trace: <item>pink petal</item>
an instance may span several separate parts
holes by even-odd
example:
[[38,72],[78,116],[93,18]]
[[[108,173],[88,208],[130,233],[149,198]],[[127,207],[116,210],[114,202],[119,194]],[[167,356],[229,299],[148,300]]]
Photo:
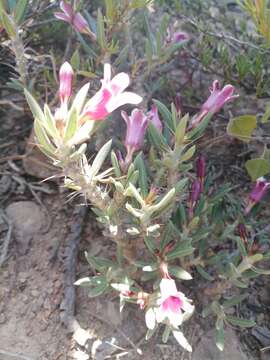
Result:
[[59,12],[55,12],[54,15],[57,19],[62,20],[66,22],[71,24],[71,20],[69,16],[68,16],[63,13]]
[[127,111],[121,111],[121,115],[125,122],[126,122],[127,126],[128,126],[130,122],[130,118],[126,112]]
[[163,278],[160,283],[161,298],[162,297],[164,299],[168,298],[169,296],[173,296],[177,295],[178,291],[174,280],[170,279]]
[[105,83],[109,83],[111,79],[111,65],[109,63],[105,63],[104,68],[104,79]]
[[123,92],[116,96],[111,98],[106,107],[109,112],[111,112],[118,108],[119,107],[126,104],[138,104],[142,101],[142,97],[132,92]]
[[122,73],[117,74],[111,81],[111,85],[113,93],[116,95],[124,91],[129,85],[130,81],[129,76],[125,73],[122,72]]
[[70,17],[71,19],[74,15],[74,11],[71,5],[65,2],[66,1],[61,1],[60,3],[60,7],[66,15]]
[[86,20],[80,13],[76,13],[76,14],[73,19],[73,24],[76,29],[78,32],[82,32],[89,28],[88,24]]

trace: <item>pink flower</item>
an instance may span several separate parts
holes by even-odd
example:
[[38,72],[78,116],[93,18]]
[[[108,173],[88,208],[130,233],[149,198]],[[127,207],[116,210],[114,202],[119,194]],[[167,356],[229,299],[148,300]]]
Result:
[[175,43],[181,43],[181,42],[189,40],[190,38],[189,34],[186,33],[182,31],[178,31],[173,34],[172,42],[173,41]]
[[266,180],[262,177],[257,180],[255,185],[249,196],[249,199],[248,204],[245,210],[245,214],[248,214],[254,205],[258,203],[263,197],[267,191],[270,187],[270,182],[266,182]]
[[214,114],[218,112],[224,105],[226,103],[233,100],[239,96],[238,94],[233,95],[235,89],[234,86],[230,85],[231,84],[225,85],[221,90],[218,79],[213,82],[212,88],[209,89],[211,93],[209,97],[206,102],[202,105],[200,113],[193,119],[192,123],[192,127],[196,126],[204,117],[210,113]]
[[95,41],[96,37],[94,33],[92,33],[86,20],[79,12],[75,12],[72,6],[64,1],[60,1],[60,8],[61,8],[63,12],[55,12],[54,14],[56,18],[64,21],[68,23],[74,27],[77,31],[81,33],[85,33],[89,35],[90,35]]
[[132,112],[129,117],[126,112],[122,110],[121,114],[126,123],[127,127],[125,142],[125,146],[127,150],[127,155],[125,161],[128,165],[132,159],[133,153],[141,148],[143,144],[144,138],[148,123],[149,119],[143,112],[143,111],[136,108]]
[[189,300],[188,300],[184,294],[178,291],[174,280],[165,278],[163,278],[160,283],[160,288],[161,296],[157,303],[158,303],[159,307],[156,311],[156,320],[159,324],[168,318],[170,324],[176,327],[180,326],[187,316],[191,315],[194,310],[194,306],[190,304]]
[[59,83],[60,81],[59,94],[60,100],[62,104],[67,103],[72,93],[72,88],[73,70],[71,66],[68,62],[65,62],[61,67],[59,73]]
[[174,43],[176,44],[184,42],[190,39],[190,35],[185,32],[181,31],[174,31],[173,26],[169,26],[167,29],[166,41],[169,45],[169,43]]
[[156,105],[154,103],[151,107],[151,109],[147,114],[149,118],[149,119],[160,133],[162,133],[163,126],[158,114],[158,109]]
[[117,108],[125,104],[137,104],[141,102],[142,98],[138,95],[132,92],[128,92],[124,91],[129,85],[129,76],[125,73],[120,73],[111,79],[111,64],[105,64],[104,69],[104,77],[101,81],[102,85],[100,89],[85,105],[81,121],[90,120],[101,120],[103,119]]

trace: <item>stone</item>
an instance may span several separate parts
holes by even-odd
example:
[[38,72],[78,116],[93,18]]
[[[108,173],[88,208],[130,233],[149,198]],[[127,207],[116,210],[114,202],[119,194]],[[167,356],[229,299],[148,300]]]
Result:
[[247,356],[243,352],[241,349],[241,345],[239,340],[235,332],[231,328],[226,328],[225,333],[225,343],[223,352],[219,351],[215,344],[215,335],[214,331],[210,331],[203,335],[201,340],[198,345],[194,349],[194,351],[192,356],[192,360],[248,360]]
[[14,235],[16,240],[19,245],[19,249],[18,249],[21,254],[25,254],[30,244],[32,237],[39,232],[42,228],[44,224],[44,214],[39,206],[35,203],[31,201],[19,201],[8,205],[6,209],[6,213],[8,217],[12,223],[14,227]]

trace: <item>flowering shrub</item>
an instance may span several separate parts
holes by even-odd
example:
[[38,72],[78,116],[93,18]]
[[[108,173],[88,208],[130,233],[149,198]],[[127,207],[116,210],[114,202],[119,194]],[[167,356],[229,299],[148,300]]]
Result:
[[[236,98],[233,85],[227,85],[221,90],[217,81],[214,81],[212,93],[198,114],[190,118],[188,114],[182,114],[173,103],[170,110],[156,99],[150,110],[134,108],[130,114],[124,111],[120,112],[126,124],[125,153],[115,147],[111,140],[103,145],[91,163],[86,159],[87,140],[93,141],[94,132],[98,136],[98,123],[105,120],[110,113],[125,104],[139,104],[142,99],[139,95],[124,90],[129,86],[129,76],[122,72],[111,78],[111,67],[107,62],[104,66],[104,76],[100,90],[87,101],[89,84],[84,85],[72,99],[72,87],[73,69],[65,62],[60,69],[59,105],[54,114],[46,104],[43,111],[29,91],[25,90],[25,95],[34,117],[37,145],[52,161],[55,166],[61,169],[65,186],[82,195],[91,205],[104,230],[104,236],[109,237],[116,245],[116,252],[114,257],[96,257],[86,252],[87,261],[95,271],[95,275],[80,279],[75,283],[88,288],[90,298],[111,291],[119,293],[121,311],[126,303],[136,303],[139,311],[145,311],[146,339],[150,338],[159,327],[164,327],[163,339],[165,343],[171,333],[181,346],[188,351],[193,350],[183,333],[183,323],[189,320],[197,306],[199,312],[202,307],[201,297],[206,296],[208,305],[202,312],[203,316],[213,315],[216,320],[216,342],[219,349],[223,349],[225,325],[248,327],[253,326],[255,322],[230,315],[228,309],[243,300],[246,295],[233,290],[246,288],[251,277],[270,272],[254,265],[270,256],[268,247],[249,238],[251,229],[253,208],[258,204],[270,185],[263,179],[259,179],[244,205],[235,204],[234,213],[226,210],[231,187],[225,184],[216,186],[208,172],[206,158],[201,155],[197,158],[194,173],[192,164],[196,149],[196,142],[202,135],[212,116],[228,101]],[[204,280],[203,291],[189,293],[184,281],[194,281],[200,275]],[[219,244],[229,238],[233,245],[219,251]]]

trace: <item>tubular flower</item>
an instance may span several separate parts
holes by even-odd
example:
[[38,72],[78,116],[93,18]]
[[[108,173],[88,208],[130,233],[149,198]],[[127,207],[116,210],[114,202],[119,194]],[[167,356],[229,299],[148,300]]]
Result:
[[158,114],[158,109],[156,105],[154,103],[151,107],[151,109],[147,114],[150,120],[159,132],[162,133],[163,126]]
[[127,127],[125,142],[125,146],[127,151],[127,155],[125,161],[128,165],[132,159],[133,153],[141,148],[143,144],[144,138],[148,123],[149,119],[143,112],[143,111],[136,108],[132,112],[129,117],[126,112],[122,110],[121,114],[126,123]]
[[248,214],[254,205],[261,201],[261,200],[267,191],[270,187],[270,182],[268,182],[262,177],[257,180],[255,185],[249,196],[248,204],[245,210],[245,214]]
[[111,64],[104,64],[104,77],[101,81],[102,85],[99,91],[86,103],[81,119],[82,123],[86,120],[101,120],[103,119],[117,108],[125,104],[137,104],[141,102],[142,98],[138,95],[132,92],[123,91],[129,86],[129,76],[125,73],[120,73],[111,79]]
[[60,88],[59,86],[59,95],[61,103],[62,104],[66,104],[68,101],[72,93],[72,85],[73,73],[74,75],[71,65],[67,62],[66,62],[61,66],[60,70],[59,75]]
[[160,323],[167,319],[172,326],[176,327],[180,326],[185,319],[185,317],[189,316],[194,312],[194,307],[186,297],[184,294],[178,291],[174,280],[170,279],[162,278],[160,285],[160,290],[161,296],[158,302],[159,307],[156,310],[156,322]]
[[96,37],[95,34],[91,31],[87,22],[85,18],[79,12],[75,12],[72,6],[64,1],[60,1],[60,7],[63,12],[55,12],[54,14],[57,19],[62,20],[68,23],[74,27],[78,32],[87,34],[90,35],[95,41]]
[[234,86],[230,85],[231,84],[225,85],[221,90],[220,85],[218,80],[214,80],[212,87],[210,89],[211,94],[210,95],[206,102],[202,105],[200,112],[193,120],[191,124],[193,128],[194,127],[207,115],[210,113],[214,114],[215,113],[219,112],[220,110],[224,105],[226,103],[233,100],[240,96],[237,94],[233,95],[235,89]]

